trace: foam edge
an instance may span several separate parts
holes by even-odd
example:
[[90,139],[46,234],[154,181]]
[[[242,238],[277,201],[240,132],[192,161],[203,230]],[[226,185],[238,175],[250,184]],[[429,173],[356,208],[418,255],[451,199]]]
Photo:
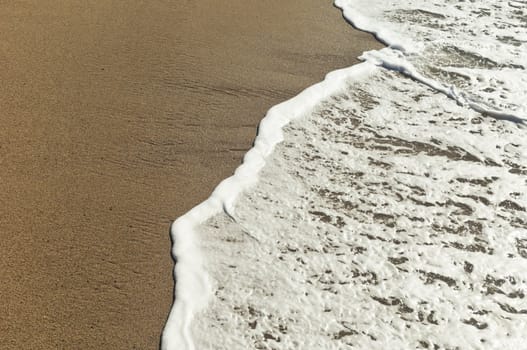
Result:
[[234,213],[234,203],[239,194],[257,182],[259,172],[265,165],[266,159],[272,152],[275,146],[283,140],[282,128],[293,120],[302,116],[314,107],[317,103],[344,88],[347,79],[371,74],[377,67],[368,61],[353,66],[328,73],[323,81],[309,87],[296,96],[271,108],[259,124],[258,133],[253,146],[245,155],[242,163],[236,170],[232,176],[222,181],[214,190],[209,198],[173,222],[170,231],[173,243],[172,255],[175,262],[174,275],[175,284],[174,301],[161,337],[161,350],[195,350],[191,332],[191,323],[194,315],[206,306],[212,291],[212,285],[204,267],[204,262],[199,247],[196,227],[213,216],[223,211],[231,217]]
[[454,100],[459,104],[471,109],[479,113],[493,118],[499,120],[506,120],[517,124],[517,126],[523,129],[527,128],[527,118],[521,116],[510,112],[498,110],[490,106],[486,106],[474,100],[466,93],[457,91],[456,86],[446,86],[440,82],[423,76],[411,63],[404,59],[403,55],[413,51],[411,43],[385,29],[382,24],[377,21],[362,14],[360,10],[352,6],[349,0],[335,0],[334,5],[341,10],[344,17],[351,25],[360,30],[371,34],[388,47],[382,49],[364,52],[358,59],[370,62],[385,69],[401,73],[441,93]]

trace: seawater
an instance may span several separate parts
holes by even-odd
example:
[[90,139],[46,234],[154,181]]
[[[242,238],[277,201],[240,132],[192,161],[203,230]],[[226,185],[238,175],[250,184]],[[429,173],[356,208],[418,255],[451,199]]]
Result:
[[348,20],[361,29],[375,33],[389,47],[362,55],[364,64],[330,74],[325,81],[303,92],[300,96],[272,109],[260,127],[260,134],[241,168],[221,185],[208,200],[174,223],[176,266],[176,302],[165,331],[163,348],[175,349],[526,349],[527,309],[527,187],[526,91],[527,7],[526,1],[424,1],[336,0]]
[[398,70],[448,95],[459,103],[492,116],[519,122],[527,119],[527,103],[525,97],[527,93],[527,1],[458,0],[436,1],[411,0],[402,2],[388,1],[337,0],[336,5],[343,9],[344,15],[361,29],[374,33],[378,38],[388,44],[389,48],[375,52],[366,53],[364,59],[375,60],[386,68]]

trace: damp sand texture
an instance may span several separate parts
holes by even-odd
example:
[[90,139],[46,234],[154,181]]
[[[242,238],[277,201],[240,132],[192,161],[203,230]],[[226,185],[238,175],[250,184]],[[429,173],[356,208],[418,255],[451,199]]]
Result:
[[320,80],[328,71],[353,64],[362,51],[380,46],[369,35],[352,30],[328,1],[228,1],[220,5],[216,2],[130,1],[41,1],[4,1],[0,4],[2,41],[0,48],[0,155],[0,196],[2,208],[0,219],[0,349],[156,349],[172,300],[173,281],[168,230],[170,222],[206,198],[219,181],[232,173],[253,140],[257,124],[268,108]]

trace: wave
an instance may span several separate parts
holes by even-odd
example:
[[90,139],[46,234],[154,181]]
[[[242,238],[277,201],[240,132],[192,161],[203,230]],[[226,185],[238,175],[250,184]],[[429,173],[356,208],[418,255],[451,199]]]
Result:
[[[527,172],[522,130],[526,115],[525,32],[510,36],[511,28],[523,28],[516,2],[502,3],[501,12],[486,1],[471,1],[471,9],[457,8],[454,2],[404,2],[335,0],[349,22],[359,29],[374,33],[388,48],[362,54],[362,64],[329,73],[323,82],[310,87],[297,96],[270,109],[260,124],[256,141],[233,176],[223,181],[208,199],[175,221],[171,228],[175,266],[175,300],[162,336],[162,350],[194,350],[193,327],[208,331],[211,339],[199,339],[200,343],[227,349],[253,347],[265,349],[269,341],[277,347],[329,348],[353,344],[366,348],[390,344],[431,346],[442,341],[428,328],[440,324],[458,341],[469,347],[480,341],[479,331],[492,325],[499,340],[509,329],[510,344],[517,344],[522,322],[508,324],[496,308],[516,317],[525,311],[514,304],[526,282],[521,277],[525,247],[525,192],[516,190]],[[484,322],[465,309],[476,306],[474,288],[506,298],[498,301],[483,300],[491,321]],[[455,313],[464,315],[447,326],[437,316],[455,317]],[[194,326],[195,316],[206,307],[212,310]],[[231,333],[227,340],[220,328],[208,328],[217,322]],[[319,330],[316,318],[328,323],[327,329]],[[488,26],[495,18],[494,25],[506,27],[490,30]],[[488,115],[500,123],[480,120]],[[437,96],[437,92],[449,97],[450,103]],[[399,289],[401,295],[382,295]],[[346,304],[343,294],[355,301]],[[486,344],[500,345],[485,337]],[[371,317],[385,314],[378,322]],[[466,330],[458,321],[475,329]],[[232,243],[241,244],[234,253]],[[211,305],[211,299],[225,301]],[[507,257],[516,267],[505,264]],[[350,284],[357,290],[349,294]]]
[[203,266],[203,260],[200,250],[195,242],[197,235],[195,231],[195,227],[222,211],[233,218],[234,212],[234,204],[238,195],[258,181],[258,173],[265,166],[267,157],[272,153],[275,146],[283,140],[282,127],[291,121],[302,116],[315,106],[317,102],[342,89],[343,83],[350,78],[364,74],[372,70],[373,66],[367,62],[348,68],[334,71],[328,74],[323,81],[308,88],[295,97],[271,108],[259,125],[258,132],[253,148],[244,156],[242,165],[237,168],[233,176],[226,179],[219,184],[208,199],[192,209],[187,213],[176,220],[171,227],[171,235],[173,243],[172,254],[176,262],[175,273],[176,286],[175,291],[175,300],[162,335],[162,350],[194,350],[194,345],[190,331],[190,325],[194,314],[204,307],[211,293],[210,282]]
[[527,105],[524,100],[527,95],[527,72],[523,59],[527,56],[527,34],[523,12],[519,10],[520,2],[502,2],[498,4],[487,0],[471,1],[470,6],[462,7],[462,2],[450,1],[444,2],[415,0],[406,2],[382,1],[336,0],[335,5],[341,8],[346,19],[357,28],[374,34],[379,40],[388,45],[385,49],[365,53],[361,58],[388,69],[398,71],[429,86],[455,100],[460,104],[488,116],[522,124],[527,121]]

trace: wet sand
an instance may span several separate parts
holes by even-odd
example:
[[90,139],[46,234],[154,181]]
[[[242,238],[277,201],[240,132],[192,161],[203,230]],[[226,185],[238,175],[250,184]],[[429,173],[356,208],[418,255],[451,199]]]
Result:
[[322,78],[327,72],[356,63],[356,57],[364,50],[380,47],[371,36],[352,29],[328,0],[278,0],[182,1],[157,0],[147,1],[5,1],[0,2],[0,124],[0,201],[3,209],[0,215],[0,349],[155,349],[172,301],[173,285],[168,229],[171,221],[206,198],[218,182],[232,173],[255,136],[256,126],[269,107],[289,98]]

